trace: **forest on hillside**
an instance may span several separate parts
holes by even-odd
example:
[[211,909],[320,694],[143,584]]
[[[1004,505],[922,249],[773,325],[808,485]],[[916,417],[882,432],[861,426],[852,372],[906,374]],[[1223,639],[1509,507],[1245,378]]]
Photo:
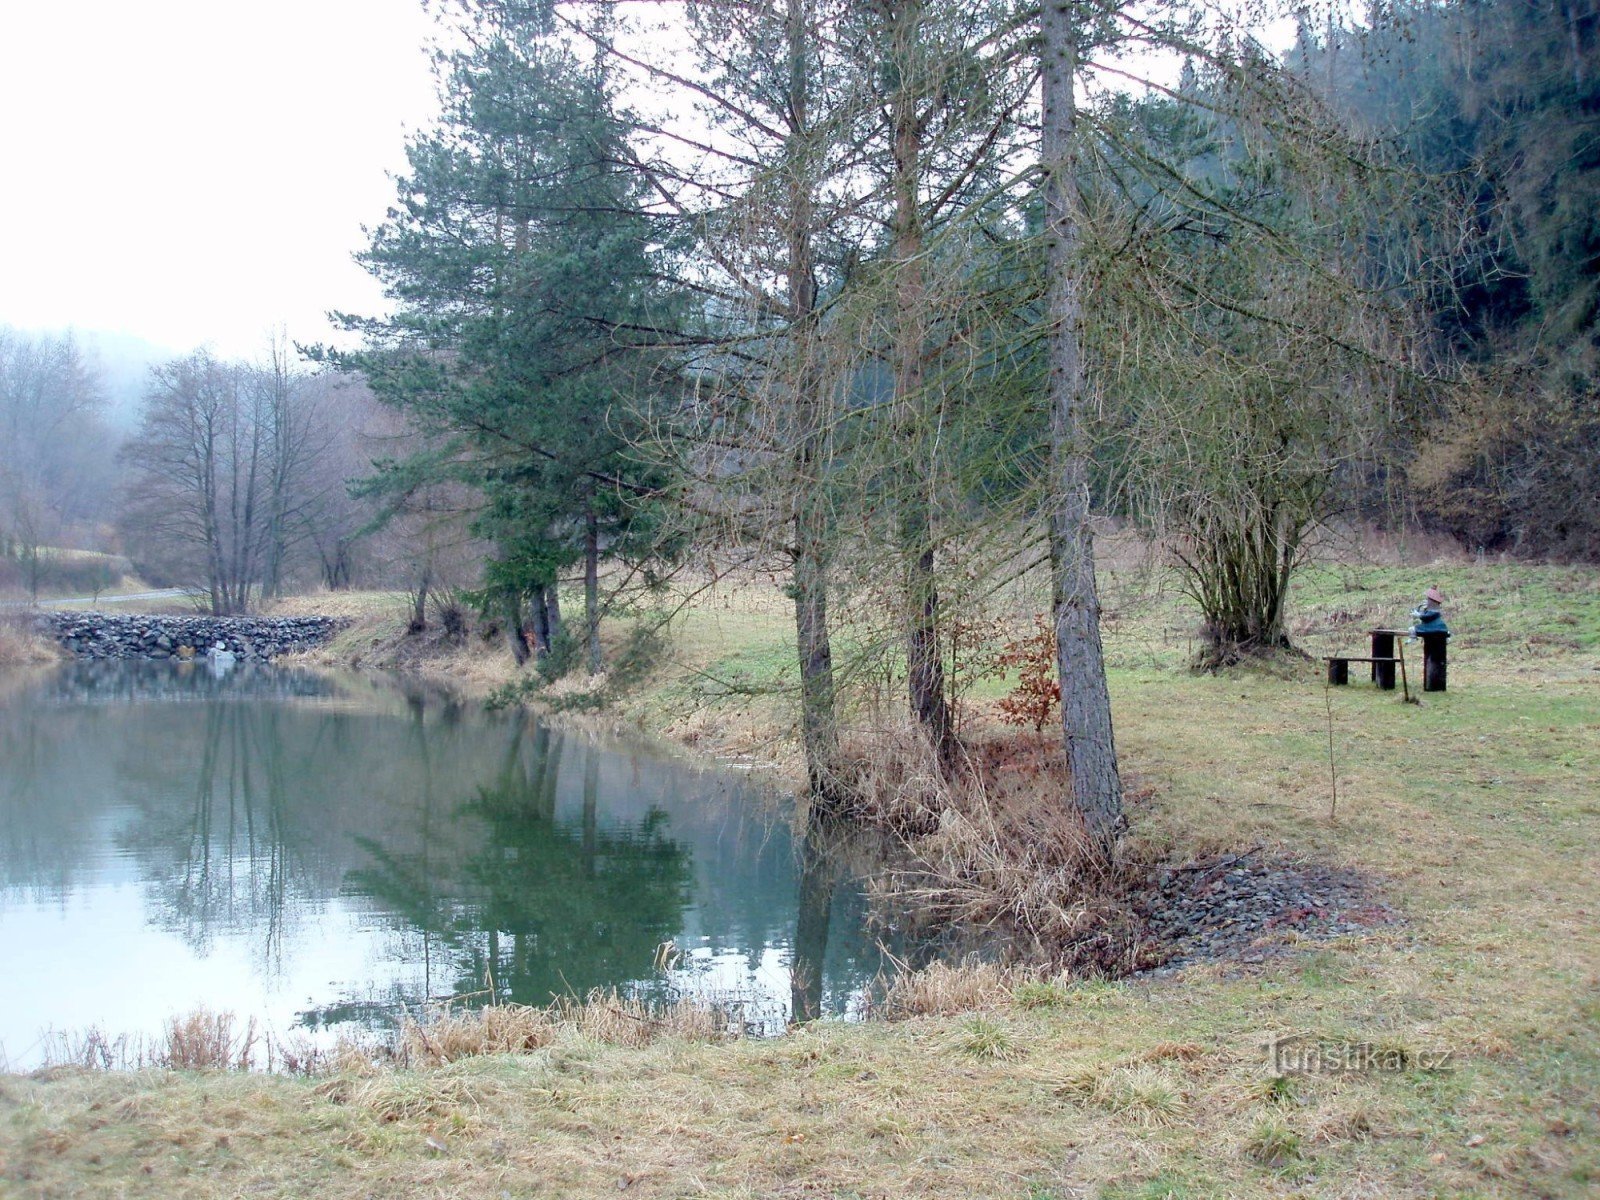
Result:
[[[152,583],[198,587],[220,613],[309,585],[406,588],[421,628],[433,594],[459,595],[501,624],[518,659],[560,646],[598,671],[601,616],[684,567],[758,569],[780,579],[794,600],[803,731],[816,783],[828,775],[836,688],[829,604],[871,602],[905,671],[907,708],[941,751],[952,741],[946,665],[961,615],[1003,580],[1046,566],[1064,679],[1098,655],[1089,512],[1126,520],[1163,548],[1204,615],[1212,664],[1284,645],[1287,583],[1317,531],[1335,520],[1447,533],[1466,549],[1587,562],[1600,561],[1600,10],[1592,0],[1490,0],[1374,5],[1355,22],[1300,9],[1293,44],[1278,52],[1205,10],[1163,3],[1117,7],[922,0],[690,0],[663,26],[641,27],[610,5],[500,0],[442,6],[437,122],[410,139],[409,164],[360,257],[393,300],[389,313],[340,315],[358,345],[269,348],[257,363],[224,362],[203,350],[152,369],[138,428],[125,437],[108,428],[92,363],[71,337],[0,331],[0,589],[96,589],[117,554]],[[563,625],[557,581],[583,594],[582,622]]]

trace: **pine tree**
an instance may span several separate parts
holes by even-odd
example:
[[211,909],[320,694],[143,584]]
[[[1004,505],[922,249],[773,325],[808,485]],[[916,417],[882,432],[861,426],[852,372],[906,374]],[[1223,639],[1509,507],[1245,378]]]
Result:
[[600,670],[598,565],[602,552],[650,556],[638,534],[653,523],[643,512],[666,484],[660,468],[634,451],[649,392],[663,381],[653,327],[667,303],[651,260],[652,230],[637,201],[638,178],[623,167],[625,130],[603,69],[581,61],[530,14],[477,11],[469,49],[444,57],[443,113],[435,129],[413,140],[399,198],[361,258],[398,303],[388,321],[346,320],[369,338],[365,352],[336,356],[345,367],[364,371],[381,397],[402,408],[454,449],[439,464],[476,486],[483,498],[475,529],[495,546],[479,600],[506,615],[513,652],[523,658],[528,617],[541,653],[561,637],[556,578],[581,560],[585,568],[585,640],[590,671]]

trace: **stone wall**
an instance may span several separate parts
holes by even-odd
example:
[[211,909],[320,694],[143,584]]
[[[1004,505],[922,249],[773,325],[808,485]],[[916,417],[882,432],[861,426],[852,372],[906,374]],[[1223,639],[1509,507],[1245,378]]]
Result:
[[201,655],[220,641],[242,662],[269,662],[281,654],[310,648],[327,641],[342,623],[331,617],[252,618],[169,615],[128,615],[91,612],[51,612],[38,618],[43,631],[72,653],[91,660],[130,659],[159,660]]

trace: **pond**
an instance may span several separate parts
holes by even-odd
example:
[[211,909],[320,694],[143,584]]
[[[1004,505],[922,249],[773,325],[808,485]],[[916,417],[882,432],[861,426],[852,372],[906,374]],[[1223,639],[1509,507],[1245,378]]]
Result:
[[880,967],[860,885],[840,857],[793,833],[792,806],[735,772],[694,766],[646,743],[561,730],[520,714],[493,714],[425,688],[268,669],[219,671],[204,665],[76,663],[48,675],[0,679],[0,1067],[25,1070],[43,1060],[55,1034],[91,1028],[148,1038],[169,1018],[200,1006],[255,1019],[261,1033],[329,1039],[337,1032],[383,1030],[430,1000],[468,995],[537,1004],[607,986],[655,1000],[684,994],[737,1002],[741,1019],[760,1032],[780,1031],[791,1014],[849,1014]]

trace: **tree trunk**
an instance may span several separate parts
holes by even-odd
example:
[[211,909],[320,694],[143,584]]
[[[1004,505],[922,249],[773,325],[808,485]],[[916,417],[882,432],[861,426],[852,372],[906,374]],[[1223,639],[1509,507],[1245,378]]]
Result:
[[787,0],[785,23],[789,144],[785,151],[788,185],[788,232],[785,268],[790,320],[789,340],[794,359],[795,444],[790,484],[796,495],[793,587],[801,684],[802,740],[809,786],[814,798],[826,808],[840,801],[838,736],[827,609],[831,522],[822,493],[826,444],[820,379],[813,361],[817,294],[813,248],[815,207],[808,177],[810,88],[806,59],[808,31],[805,0]]
[[527,662],[530,656],[530,651],[523,626],[523,607],[521,594],[514,589],[505,589],[504,600],[506,615],[506,635],[516,666],[520,668]]
[[256,582],[256,559],[259,537],[257,508],[260,480],[262,430],[258,412],[253,406],[245,422],[240,377],[235,372],[229,379],[231,414],[230,455],[230,505],[229,510],[231,549],[229,564],[232,609],[240,614],[249,610],[252,585]]
[[953,766],[957,750],[951,710],[946,696],[943,659],[941,655],[938,619],[939,600],[934,570],[935,558],[929,537],[926,497],[920,494],[906,498],[901,524],[902,551],[906,578],[908,695],[911,714],[935,751],[943,769]]
[[585,632],[589,675],[598,675],[602,668],[602,662],[599,630],[598,565],[599,554],[597,517],[591,504],[587,516],[585,539]]
[[[905,584],[908,699],[910,712],[946,770],[954,763],[956,747],[939,643],[939,604],[932,537],[932,512],[925,368],[927,303],[923,265],[924,240],[918,193],[921,134],[916,102],[910,83],[902,80],[893,103],[894,226],[897,279],[893,363],[896,409],[902,424],[903,446],[911,448],[900,482],[900,546]],[[893,33],[896,59],[909,71],[917,10],[899,13]]]
[[426,609],[427,600],[431,585],[431,564],[425,563],[413,597],[413,609],[408,628],[409,633],[416,634],[425,630],[427,626]]
[[1093,847],[1108,858],[1125,822],[1101,639],[1089,507],[1089,446],[1085,412],[1085,369],[1081,342],[1082,296],[1078,273],[1079,205],[1076,183],[1076,112],[1074,91],[1078,30],[1075,5],[1067,0],[1044,0],[1040,23],[1043,85],[1042,163],[1046,173],[1046,233],[1050,324],[1048,345],[1051,455],[1050,537],[1063,733],[1069,764],[1073,805],[1080,814]]
[[350,556],[348,543],[341,537],[336,537],[331,550],[331,556],[325,552],[322,557],[322,570],[324,585],[330,590],[341,590],[349,587],[350,575]]
[[530,600],[530,606],[533,625],[533,654],[541,660],[549,654],[551,642],[550,608],[547,594],[549,589],[542,585],[537,585],[533,590]]
[[207,417],[204,421],[199,447],[201,457],[196,476],[200,492],[203,532],[206,554],[209,595],[213,616],[230,615],[220,538],[215,453],[215,430],[211,418]]
[[798,652],[801,680],[802,740],[810,792],[820,808],[836,806],[842,798],[838,776],[839,750],[827,609],[827,523],[819,502],[812,500],[804,503],[795,521],[796,543],[793,576]]
[[43,560],[40,548],[37,543],[32,543],[28,547],[23,559],[26,565],[26,571],[30,602],[36,604],[38,600],[42,574],[42,564]]
[[543,616],[542,627],[545,632],[547,650],[551,650],[563,638],[564,622],[560,606],[558,585],[553,583],[543,590]]
[[1285,624],[1285,608],[1288,590],[1307,525],[1277,504],[1243,504],[1222,515],[1192,522],[1175,554],[1185,578],[1186,590],[1200,606],[1204,620],[1203,647],[1194,664],[1197,669],[1212,670],[1235,663],[1247,656],[1291,647]]

